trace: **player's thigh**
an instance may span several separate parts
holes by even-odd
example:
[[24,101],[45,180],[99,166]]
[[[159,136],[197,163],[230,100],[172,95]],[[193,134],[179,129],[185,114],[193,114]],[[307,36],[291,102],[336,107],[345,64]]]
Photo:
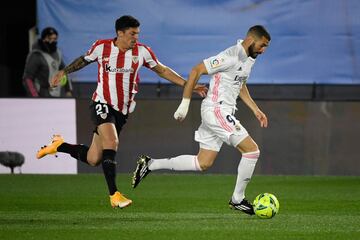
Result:
[[212,132],[206,125],[202,123],[199,127],[197,131],[195,133],[195,140],[200,143],[199,144],[199,152],[197,156],[200,167],[203,170],[205,170],[212,166],[223,143],[221,139]]
[[98,126],[97,127],[96,132],[94,132],[92,142],[88,151],[87,156],[88,163],[93,166],[97,165],[102,161],[102,157],[103,149],[110,149],[117,150],[117,146],[118,142],[117,137],[115,125],[111,123],[104,123]]
[[223,141],[203,122],[202,123],[197,130],[196,132],[195,130],[195,136],[194,138],[199,144],[200,149],[204,149],[211,150],[217,152],[219,152],[223,143]]
[[87,156],[87,160],[89,164],[93,166],[97,166],[102,160],[102,155],[103,149],[100,137],[97,133],[94,133],[93,135],[92,142],[88,151]]
[[211,167],[213,164],[218,154],[218,151],[211,150],[202,148],[200,148],[200,149],[197,156],[198,160],[201,170],[205,170]]
[[252,152],[257,151],[259,150],[258,146],[255,141],[250,137],[252,136],[248,136],[244,138],[236,147],[241,153]]
[[[90,106],[91,118],[96,128],[94,132],[98,135],[103,149],[112,149],[116,150],[118,143],[118,133],[117,128],[119,124],[117,123],[118,119],[117,114],[121,114],[117,111],[116,111],[110,106],[104,103],[97,102],[93,102]],[[122,122],[121,127],[126,121],[126,117],[123,124]],[[97,144],[96,142],[95,140],[95,144]]]
[[103,149],[110,149],[117,150],[118,142],[118,136],[116,128],[114,123],[107,122],[109,123],[104,123],[98,126],[98,128],[97,128],[100,139],[102,146]]

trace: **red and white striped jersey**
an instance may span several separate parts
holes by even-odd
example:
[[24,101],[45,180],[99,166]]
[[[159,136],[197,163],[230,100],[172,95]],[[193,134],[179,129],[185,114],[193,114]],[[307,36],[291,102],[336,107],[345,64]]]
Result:
[[104,40],[97,40],[92,46],[85,56],[86,61],[98,61],[98,81],[97,88],[93,94],[92,99],[112,106],[115,110],[120,111],[124,114],[131,113],[135,107],[134,97],[138,91],[139,75],[139,70],[142,65],[148,68],[153,68],[159,63],[155,55],[148,46],[138,43],[133,48],[123,52],[117,47],[115,45],[115,39],[108,39]]

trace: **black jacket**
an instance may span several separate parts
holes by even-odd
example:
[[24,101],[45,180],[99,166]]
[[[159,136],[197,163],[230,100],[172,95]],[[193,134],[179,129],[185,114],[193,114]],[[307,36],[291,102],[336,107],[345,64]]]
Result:
[[[36,78],[40,86],[40,90],[37,90],[37,94],[41,97],[51,97],[49,93],[49,68],[48,64],[42,55],[39,51],[46,52],[42,46],[42,41],[38,40],[33,46],[30,52],[27,57],[23,75],[23,79],[24,85],[28,95],[35,97],[34,93],[32,88],[35,87],[34,82]],[[59,61],[59,55],[58,51],[54,51],[56,52],[50,53],[51,57]],[[65,87],[65,91],[71,91],[71,88],[68,81]],[[65,65],[61,58],[61,62],[58,70],[64,69]],[[33,86],[30,85],[33,84]]]

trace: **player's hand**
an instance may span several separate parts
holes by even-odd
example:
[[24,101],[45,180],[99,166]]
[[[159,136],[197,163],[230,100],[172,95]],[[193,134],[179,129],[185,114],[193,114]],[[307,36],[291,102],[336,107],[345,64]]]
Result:
[[58,86],[61,80],[61,79],[65,74],[63,70],[58,71],[56,74],[55,74],[51,80],[50,85],[50,87],[54,87]]
[[190,99],[186,98],[183,98],[181,103],[178,108],[174,114],[174,118],[177,120],[182,121],[184,120],[187,114],[190,102]]
[[202,97],[205,97],[207,93],[208,89],[206,86],[207,85],[198,84],[196,85],[195,86],[193,91]]
[[254,113],[257,119],[259,120],[260,124],[261,127],[265,127],[265,129],[268,125],[268,121],[266,115],[259,109],[257,109]]

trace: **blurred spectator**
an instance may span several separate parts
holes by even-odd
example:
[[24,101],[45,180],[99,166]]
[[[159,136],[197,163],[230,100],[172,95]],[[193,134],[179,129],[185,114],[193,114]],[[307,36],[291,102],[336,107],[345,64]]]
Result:
[[41,38],[36,41],[33,45],[32,48],[27,57],[23,77],[23,84],[29,97],[72,97],[72,87],[71,82],[65,75],[58,87],[50,87],[50,81],[57,72],[65,67],[62,57],[62,54],[57,46],[58,34],[57,30],[52,27],[46,27],[41,33]]

